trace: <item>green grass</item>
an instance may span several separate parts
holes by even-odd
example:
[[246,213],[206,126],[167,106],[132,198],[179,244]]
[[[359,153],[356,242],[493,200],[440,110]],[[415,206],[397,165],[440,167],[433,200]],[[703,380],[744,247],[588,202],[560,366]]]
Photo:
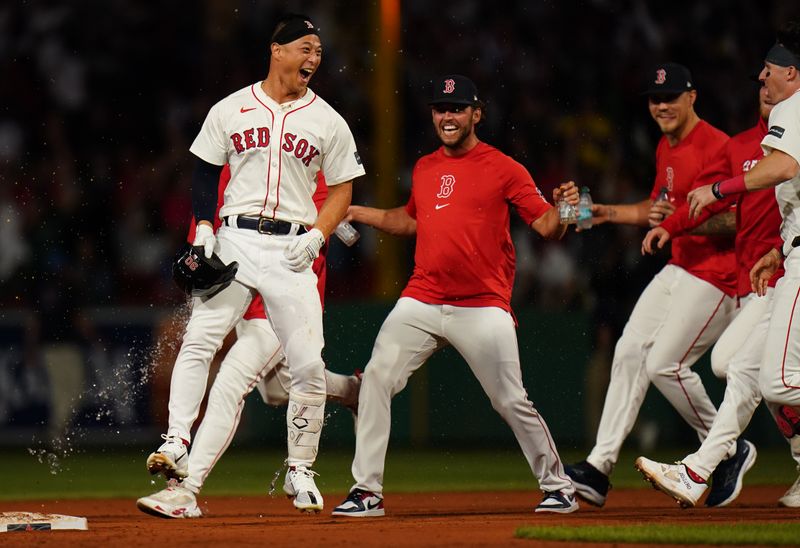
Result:
[[677,545],[697,544],[734,545],[791,545],[796,546],[800,537],[800,523],[789,522],[785,523],[755,524],[742,523],[728,524],[724,528],[718,525],[664,525],[654,524],[622,526],[583,526],[579,527],[561,526],[534,526],[518,528],[515,534],[516,538],[556,541],[620,543],[672,544]]
[[[24,449],[0,451],[0,482],[3,486],[0,496],[3,500],[127,497],[136,497],[162,487],[163,481],[148,475],[143,465],[151,447],[122,452],[88,448],[59,461],[60,470],[53,474],[50,466],[39,462]],[[471,450],[451,448],[415,450],[390,448],[386,465],[385,490],[390,492],[477,491],[502,490],[534,490],[538,487],[520,451],[512,448],[497,450]],[[203,493],[209,495],[265,495],[274,474],[282,465],[284,454],[276,450],[232,449],[220,461],[208,479]],[[757,463],[745,479],[747,485],[765,484],[790,485],[796,478],[795,465],[784,448],[771,450],[759,450]],[[320,473],[318,484],[324,491],[343,493],[349,490],[352,483],[350,472],[352,450],[323,450],[314,469]],[[611,480],[615,487],[650,487],[633,468],[636,453],[624,452]],[[677,451],[647,456],[669,462],[683,454]],[[565,450],[562,455],[566,463],[578,460],[584,455]]]

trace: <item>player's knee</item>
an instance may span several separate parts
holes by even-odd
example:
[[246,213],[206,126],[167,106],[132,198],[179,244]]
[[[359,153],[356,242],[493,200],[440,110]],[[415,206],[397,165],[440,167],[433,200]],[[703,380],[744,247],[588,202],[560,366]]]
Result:
[[292,380],[291,387],[291,392],[295,392],[299,394],[318,395],[326,395],[326,384],[324,372],[324,363],[321,359],[305,363],[294,364],[289,361],[290,372]]
[[612,365],[612,376],[616,371],[633,370],[638,370],[642,367],[642,363],[644,358],[644,351],[641,343],[630,337],[623,336],[618,341],[615,347],[614,355]]
[[710,361],[711,361],[711,367],[714,374],[717,378],[726,379],[729,367],[730,357],[727,353],[721,349],[718,349],[718,345],[716,344],[712,350]]

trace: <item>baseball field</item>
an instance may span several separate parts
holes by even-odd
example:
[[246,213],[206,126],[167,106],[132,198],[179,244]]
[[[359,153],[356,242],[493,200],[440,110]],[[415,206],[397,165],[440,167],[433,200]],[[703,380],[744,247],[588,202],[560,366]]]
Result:
[[[787,452],[776,449],[762,450],[753,469],[747,474],[742,495],[728,508],[681,510],[671,499],[652,490],[631,466],[637,454],[625,451],[612,478],[614,486],[604,509],[582,504],[580,511],[569,515],[539,515],[532,510],[542,497],[520,452],[512,447],[495,451],[455,449],[390,449],[387,465],[385,518],[331,518],[329,510],[343,498],[350,486],[349,467],[351,454],[347,449],[323,452],[318,462],[318,484],[326,498],[326,511],[318,515],[298,515],[279,488],[270,496],[270,482],[283,463],[281,452],[232,449],[215,469],[198,501],[206,517],[192,520],[163,520],[138,512],[134,499],[161,488],[163,481],[146,475],[144,463],[148,448],[109,453],[94,448],[71,455],[57,464],[41,463],[23,449],[3,451],[4,488],[0,495],[0,512],[40,512],[88,517],[88,531],[27,531],[4,533],[0,542],[5,546],[70,546],[99,545],[120,546],[150,544],[161,539],[173,546],[249,545],[292,546],[566,546],[578,542],[593,542],[592,546],[610,546],[629,541],[637,545],[660,544],[796,545],[800,534],[797,509],[778,508],[776,501],[797,476]],[[679,457],[680,451],[653,455],[663,461]],[[580,458],[577,451],[563,451],[564,460]]]

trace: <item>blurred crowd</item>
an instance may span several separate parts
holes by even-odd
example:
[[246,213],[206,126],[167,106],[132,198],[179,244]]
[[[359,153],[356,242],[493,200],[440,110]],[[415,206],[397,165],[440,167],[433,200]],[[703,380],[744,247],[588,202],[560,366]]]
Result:
[[[42,338],[91,337],[78,311],[83,307],[111,305],[169,305],[183,300],[170,281],[169,262],[185,237],[190,208],[191,143],[209,107],[223,96],[265,76],[269,33],[278,14],[284,10],[307,12],[323,31],[324,61],[311,86],[341,113],[353,129],[368,175],[355,183],[354,203],[371,204],[375,194],[369,173],[375,147],[374,80],[378,0],[289,2],[208,0],[191,4],[167,0],[156,6],[133,0],[70,2],[32,0],[0,6],[0,70],[2,74],[0,122],[0,307],[29,308],[38,313]],[[659,135],[640,96],[645,68],[655,62],[674,59],[692,68],[699,91],[699,115],[730,134],[751,126],[756,118],[756,84],[751,81],[782,20],[799,14],[795,1],[678,1],[663,5],[642,0],[510,1],[501,6],[476,0],[437,2],[402,0],[401,43],[396,45],[401,73],[396,103],[381,106],[400,110],[402,146],[398,149],[400,197],[406,199],[413,162],[436,146],[425,101],[433,75],[458,71],[475,79],[487,102],[486,119],[478,134],[527,166],[547,197],[555,184],[570,179],[589,187],[596,202],[633,202],[645,196],[652,186],[654,149]],[[615,339],[633,300],[664,258],[640,258],[641,229],[605,225],[545,246],[525,226],[513,225],[519,265],[515,305],[589,311],[611,331],[602,338]],[[377,235],[363,228],[364,238],[351,250],[334,241],[330,255],[330,301],[372,298],[370,278],[380,267],[375,258]],[[414,243],[402,247],[410,265]]]

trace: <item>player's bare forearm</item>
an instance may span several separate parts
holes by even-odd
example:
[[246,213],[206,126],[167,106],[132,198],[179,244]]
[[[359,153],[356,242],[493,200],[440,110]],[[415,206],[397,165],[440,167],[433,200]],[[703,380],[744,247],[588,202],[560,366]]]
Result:
[[400,207],[391,209],[383,209],[353,205],[348,210],[348,216],[355,222],[366,224],[384,232],[394,235],[407,236],[416,234],[416,220],[411,217],[404,207]]
[[546,239],[553,240],[557,240],[561,238],[566,231],[567,225],[560,222],[558,208],[553,207],[546,212],[537,219],[531,223],[530,227]]
[[718,236],[735,235],[736,231],[736,221],[734,212],[728,211],[713,216],[699,226],[689,231],[690,234],[697,235]]
[[325,238],[327,239],[345,215],[351,202],[352,194],[352,181],[328,187],[328,195],[320,210],[316,221],[314,227],[320,230]]
[[599,204],[595,204],[592,209],[593,213],[593,224],[600,224],[605,222],[609,222],[619,224],[628,224],[646,227],[649,226],[649,216],[652,203],[651,199],[645,199],[640,202],[632,204],[617,204],[611,205]]
[[773,187],[783,182],[794,178],[800,171],[800,166],[796,160],[791,156],[779,150],[773,150],[770,154],[766,156],[761,160],[749,171],[745,175],[745,185],[748,191],[756,190]]

